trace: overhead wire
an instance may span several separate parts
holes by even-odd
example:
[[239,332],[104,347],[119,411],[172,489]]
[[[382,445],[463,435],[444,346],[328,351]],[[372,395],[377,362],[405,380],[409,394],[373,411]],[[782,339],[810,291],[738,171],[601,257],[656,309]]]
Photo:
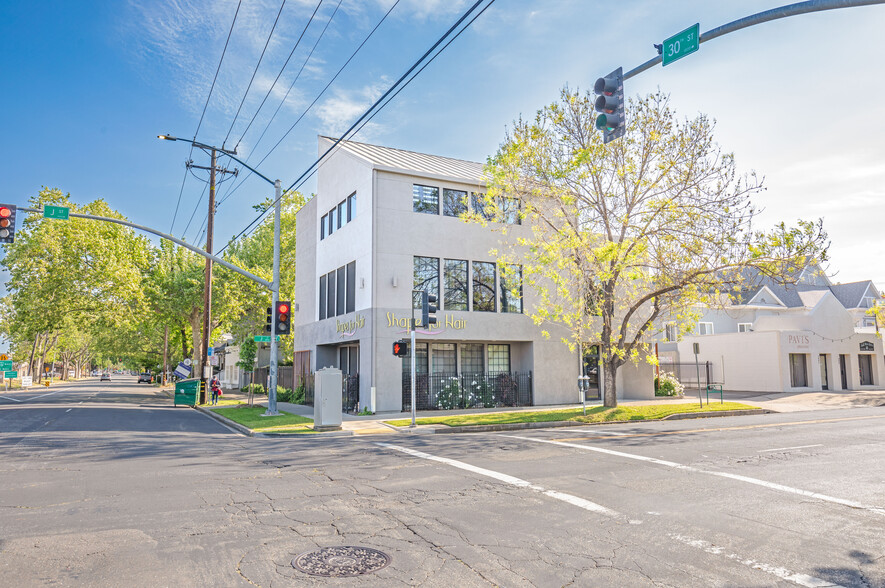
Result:
[[[470,19],[468,23],[450,39],[413,75],[409,77],[415,69],[449,37],[485,0],[478,0],[399,78],[372,106],[371,106],[333,144],[297,179],[287,188],[282,192],[285,194],[294,188],[299,187],[313,175],[321,162],[348,136],[352,136],[361,129],[432,62],[480,16],[496,1],[489,0],[487,5]],[[220,250],[219,255],[232,242],[238,239],[245,234],[262,219],[280,198],[274,201]],[[406,78],[410,78],[401,87],[397,88]]]
[[[235,151],[256,119],[268,98],[272,92],[298,47],[306,32],[313,20],[324,0],[319,0],[310,18],[302,31],[270,88],[261,102],[256,111],[235,145],[234,150]],[[289,95],[287,91],[286,97]]]
[[[317,39],[283,98],[253,147],[252,153],[246,160],[247,163],[270,127],[276,116],[284,104],[318,45],[324,36],[334,17],[337,13],[342,1],[339,1],[336,7]],[[235,193],[252,174],[251,170],[247,170],[249,171],[243,179],[220,199],[219,204],[222,203]],[[351,56],[345,64],[345,66],[368,39],[390,12],[391,8]],[[331,80],[324,89],[314,100],[308,108],[304,111],[295,124],[302,119],[306,113],[316,102],[326,89],[331,84]],[[279,140],[264,156],[254,167],[261,165],[279,144]],[[344,66],[332,78],[332,82],[340,73]],[[399,0],[394,5],[399,4]]]
[[[196,141],[202,123],[222,64],[225,56],[226,52],[238,15],[242,0],[239,0],[219,62],[200,118],[192,141]],[[174,234],[173,230],[180,204],[182,195],[188,172],[188,168],[186,167],[175,211],[170,229],[170,234]],[[191,144],[188,161],[191,159],[195,145]]]
[[276,27],[283,9],[287,0],[283,0],[280,8],[259,58],[237,111],[222,145],[222,149],[224,148],[236,122],[253,83],[256,75]]

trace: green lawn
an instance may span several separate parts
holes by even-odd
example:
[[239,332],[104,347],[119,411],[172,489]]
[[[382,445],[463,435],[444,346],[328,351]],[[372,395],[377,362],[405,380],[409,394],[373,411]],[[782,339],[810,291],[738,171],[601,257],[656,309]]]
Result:
[[249,407],[244,404],[237,407],[219,408],[211,409],[216,413],[256,432],[313,432],[312,425],[312,419],[281,411],[279,415],[267,417],[260,416],[266,412],[266,407],[260,406]]
[[[526,412],[510,412],[456,415],[422,418],[415,420],[418,425],[441,424],[451,426],[460,426],[560,421],[575,421],[587,423],[661,419],[673,414],[731,410],[743,410],[759,408],[739,403],[730,402],[721,404],[712,403],[701,408],[698,404],[689,404],[685,403],[660,405],[628,406],[613,408],[599,406],[588,409],[585,417],[581,408]],[[411,424],[411,419],[385,421],[392,426],[407,426]]]

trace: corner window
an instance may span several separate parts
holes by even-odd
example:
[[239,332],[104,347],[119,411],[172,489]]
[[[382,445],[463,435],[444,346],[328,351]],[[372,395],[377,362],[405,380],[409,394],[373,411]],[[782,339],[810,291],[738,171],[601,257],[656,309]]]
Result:
[[435,187],[425,186],[424,185],[413,185],[413,208],[414,212],[439,215],[439,188]]
[[523,294],[522,283],[522,266],[518,265],[507,265],[502,268],[500,280],[500,290],[501,312],[508,313],[523,313],[522,298]]
[[[413,265],[413,290],[425,291],[431,295],[439,296],[439,258],[414,256]],[[415,308],[421,308],[421,298],[416,291],[413,303]]]
[[457,217],[467,212],[467,192],[459,190],[443,189],[443,214],[446,216]]
[[496,289],[496,271],[494,262],[472,262],[473,278],[472,282],[473,288],[473,311],[481,311],[496,312],[496,307],[495,295]]
[[454,260],[446,259],[444,262],[444,293],[443,302],[445,310],[451,310],[468,311],[468,262],[465,260]]

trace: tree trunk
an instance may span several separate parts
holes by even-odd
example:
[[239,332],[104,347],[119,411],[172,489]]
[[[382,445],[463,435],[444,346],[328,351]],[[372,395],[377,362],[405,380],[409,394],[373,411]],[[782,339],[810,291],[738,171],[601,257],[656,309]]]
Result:
[[604,407],[613,408],[617,407],[617,395],[616,380],[617,370],[620,364],[617,358],[607,358],[603,363],[604,391]]
[[[34,364],[36,351],[40,334],[36,334],[34,340],[34,344],[33,344],[28,365],[29,374],[33,379],[34,373]],[[40,379],[38,375],[37,380],[39,383]]]
[[182,360],[191,356],[188,352],[187,341],[188,337],[187,337],[185,329],[181,328],[180,332],[182,347]]

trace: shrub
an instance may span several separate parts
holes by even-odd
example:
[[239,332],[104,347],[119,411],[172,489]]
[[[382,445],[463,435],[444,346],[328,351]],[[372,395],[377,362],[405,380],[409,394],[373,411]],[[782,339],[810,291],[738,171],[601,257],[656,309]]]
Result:
[[277,388],[277,401],[280,402],[292,403],[293,394],[293,390],[279,386]]
[[261,384],[249,384],[242,388],[242,391],[246,393],[250,393],[257,395],[265,395],[266,393],[264,386]]
[[656,395],[663,396],[682,396],[684,389],[684,385],[679,382],[675,375],[667,372],[662,372],[659,377]]
[[305,390],[303,384],[292,391],[292,398],[291,402],[294,404],[299,404],[303,405],[305,402]]

